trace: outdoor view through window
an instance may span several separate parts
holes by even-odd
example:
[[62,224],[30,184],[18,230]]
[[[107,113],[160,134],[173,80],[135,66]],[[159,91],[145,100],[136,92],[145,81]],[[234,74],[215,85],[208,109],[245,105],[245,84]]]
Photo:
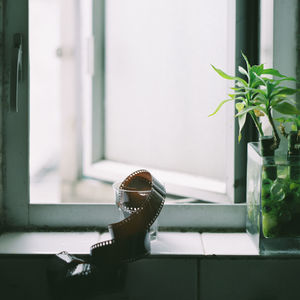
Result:
[[210,201],[213,197],[206,197],[207,193],[225,194],[228,171],[227,159],[228,131],[226,119],[230,113],[233,120],[233,108],[229,105],[225,107],[214,117],[208,117],[215,109],[220,101],[226,99],[229,85],[212,70],[210,63],[231,73],[234,53],[230,42],[234,33],[230,24],[230,1],[178,0],[93,0],[29,0],[30,103],[30,198],[32,203],[93,202],[105,203],[114,201],[111,183],[137,168],[147,168],[165,184],[168,192],[178,198],[189,197]]

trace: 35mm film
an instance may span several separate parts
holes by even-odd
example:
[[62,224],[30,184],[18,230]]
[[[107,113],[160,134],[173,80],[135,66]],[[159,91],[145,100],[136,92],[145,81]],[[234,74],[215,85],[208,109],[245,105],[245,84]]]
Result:
[[[163,206],[166,195],[165,187],[146,170],[138,170],[131,174],[123,181],[119,187],[120,191],[124,191],[128,190],[132,191],[126,205],[130,215],[122,221],[108,225],[108,228],[112,238],[111,240],[103,241],[91,246],[89,259],[85,260],[79,259],[65,252],[62,252],[56,255],[71,266],[68,271],[66,276],[70,277],[75,276],[84,276],[89,275],[93,268],[105,265],[114,264],[125,262],[133,261],[142,257],[150,253],[150,246],[149,229],[158,216]],[[147,193],[139,193],[140,190],[151,191]]]

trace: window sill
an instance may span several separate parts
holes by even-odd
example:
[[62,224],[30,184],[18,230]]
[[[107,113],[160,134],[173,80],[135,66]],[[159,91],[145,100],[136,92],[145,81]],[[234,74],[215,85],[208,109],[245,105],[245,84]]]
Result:
[[[170,256],[190,256],[188,257],[201,256],[219,255],[234,256],[238,255],[245,256],[249,256],[258,255],[256,248],[246,233],[203,233],[189,232],[185,233],[179,232],[159,232],[157,240],[151,242],[151,256],[161,256],[165,257]],[[0,254],[6,255],[10,254],[17,255],[50,255],[58,253],[65,250],[75,255],[88,255],[90,246],[100,241],[109,239],[109,234],[105,233],[101,234],[97,232],[11,232],[0,235]]]
[[[161,227],[189,229],[190,228],[206,230],[230,231],[234,232],[244,230],[246,226],[246,204],[234,204],[230,205],[226,204],[165,204],[159,216],[159,226]],[[47,226],[52,228],[63,227],[71,228],[74,227],[101,227],[106,228],[107,224],[114,222],[118,222],[119,218],[119,213],[114,204],[30,204],[29,209],[29,224],[32,226],[43,227]],[[19,225],[18,220],[19,215],[13,219],[9,225],[14,226]],[[26,226],[25,223],[20,225]]]

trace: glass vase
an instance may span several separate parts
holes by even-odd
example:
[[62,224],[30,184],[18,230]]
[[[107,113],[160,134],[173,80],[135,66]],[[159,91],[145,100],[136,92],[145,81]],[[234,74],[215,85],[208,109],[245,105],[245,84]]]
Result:
[[[120,214],[120,221],[124,219],[129,217],[131,214],[140,209],[140,205],[144,199],[150,196],[151,190],[146,190],[132,189],[128,190],[120,188],[122,182],[115,182],[113,185],[114,194],[115,194],[116,205],[119,210]],[[149,231],[150,235],[150,240],[154,241],[157,237],[158,229],[158,217],[151,226]]]
[[261,156],[259,148],[259,143],[248,143],[248,150],[247,173],[247,217],[246,228],[256,245],[260,254],[300,254],[300,155],[295,156],[282,153],[271,156]]

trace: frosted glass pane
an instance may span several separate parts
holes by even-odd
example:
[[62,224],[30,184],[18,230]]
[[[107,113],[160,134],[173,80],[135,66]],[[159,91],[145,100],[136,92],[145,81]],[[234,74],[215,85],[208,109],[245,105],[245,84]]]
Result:
[[210,63],[226,70],[228,54],[228,1],[218,0],[203,1],[197,0],[114,0],[106,2],[106,136],[106,159],[137,164],[143,166],[191,173],[225,181],[226,139],[225,116],[226,109],[222,109],[215,117],[207,117],[213,111],[221,100],[226,99],[227,82],[219,77],[212,69]]

